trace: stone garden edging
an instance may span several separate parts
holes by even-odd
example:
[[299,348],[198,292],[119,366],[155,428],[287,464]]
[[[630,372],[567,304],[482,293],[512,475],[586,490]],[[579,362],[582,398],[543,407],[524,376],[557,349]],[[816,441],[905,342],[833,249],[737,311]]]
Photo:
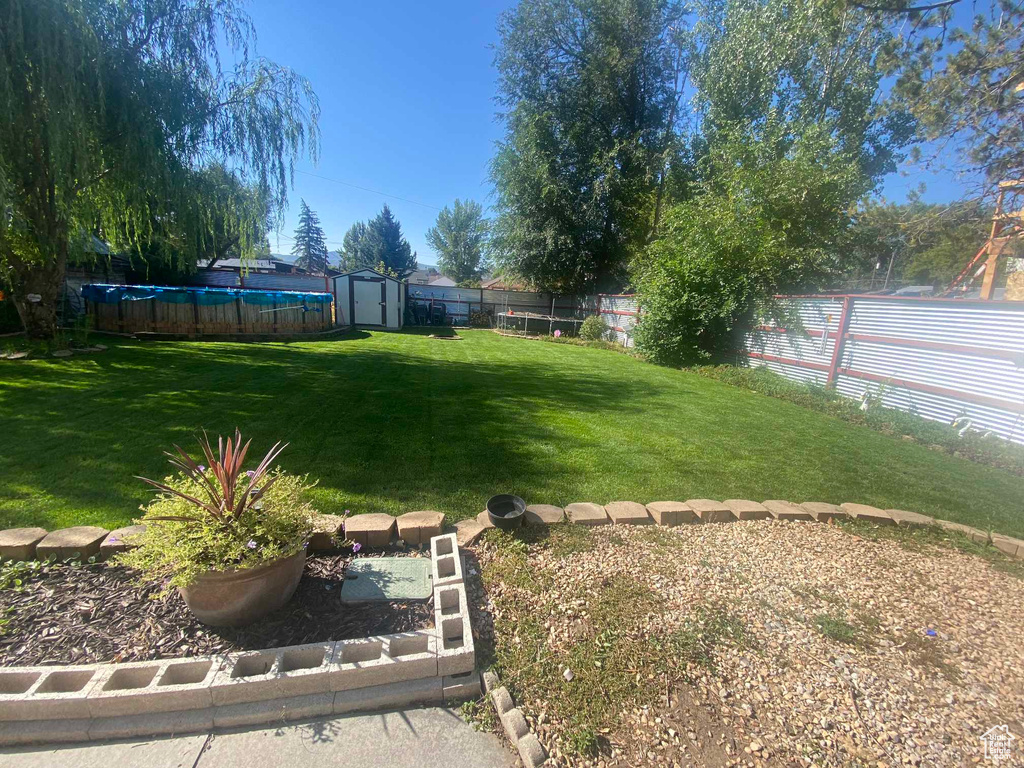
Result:
[[[529,505],[524,516],[526,525],[551,525],[566,521],[582,525],[632,525],[655,524],[670,527],[692,524],[724,523],[742,520],[812,521],[826,523],[835,519],[856,519],[880,525],[919,526],[933,525],[962,533],[978,543],[991,545],[1011,558],[1024,560],[1024,541],[1016,538],[908,511],[895,509],[883,510],[872,506],[850,502],[839,505],[823,502],[806,502],[799,504],[782,500],[767,500],[762,503],[741,499],[730,499],[721,502],[709,499],[690,499],[685,502],[657,501],[643,505],[635,502],[617,501],[602,505],[590,502],[572,503],[563,508],[547,505]],[[484,511],[478,517],[458,522],[454,525],[460,546],[470,546],[486,530],[493,527]]]
[[184,733],[223,727],[266,724],[336,714],[404,707],[417,704],[441,705],[478,696],[481,682],[475,672],[475,650],[459,549],[455,534],[430,537],[435,618],[434,628],[405,633],[209,656],[113,664],[0,668],[0,745],[5,746]]

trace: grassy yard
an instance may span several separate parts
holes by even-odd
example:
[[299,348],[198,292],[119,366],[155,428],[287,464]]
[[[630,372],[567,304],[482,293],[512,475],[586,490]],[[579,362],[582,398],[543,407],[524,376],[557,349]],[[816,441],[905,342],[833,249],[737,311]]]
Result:
[[127,523],[150,494],[132,475],[165,476],[163,451],[173,442],[190,447],[199,429],[225,434],[239,426],[260,453],[279,439],[292,443],[280,459],[284,468],[320,479],[314,500],[322,512],[442,510],[453,520],[476,514],[492,492],[514,492],[536,503],[680,500],[692,497],[851,501],[908,509],[1019,536],[1024,535],[1024,482],[1008,473],[963,461],[783,402],[680,371],[656,367],[616,352],[501,337],[486,331],[468,331],[461,341],[429,339],[418,333],[357,333],[331,341],[282,344],[110,342],[107,353],[0,363],[0,526],[94,524],[111,527]]

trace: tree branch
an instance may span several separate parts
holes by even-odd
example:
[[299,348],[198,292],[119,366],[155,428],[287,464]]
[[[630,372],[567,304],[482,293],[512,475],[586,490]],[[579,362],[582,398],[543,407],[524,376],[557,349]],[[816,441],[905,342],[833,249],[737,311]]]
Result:
[[923,12],[951,6],[961,1],[959,0],[942,0],[938,2],[926,5],[918,6],[903,6],[898,4],[892,5],[874,5],[861,2],[857,0],[850,0],[850,4],[862,10],[901,13],[908,13]]

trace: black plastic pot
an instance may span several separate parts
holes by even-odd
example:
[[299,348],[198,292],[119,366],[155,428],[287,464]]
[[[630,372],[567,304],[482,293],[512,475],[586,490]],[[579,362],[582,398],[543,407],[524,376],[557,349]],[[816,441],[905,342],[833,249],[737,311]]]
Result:
[[506,494],[500,494],[492,497],[487,501],[486,508],[490,521],[495,527],[505,530],[514,530],[522,524],[526,507],[524,500],[517,496]]

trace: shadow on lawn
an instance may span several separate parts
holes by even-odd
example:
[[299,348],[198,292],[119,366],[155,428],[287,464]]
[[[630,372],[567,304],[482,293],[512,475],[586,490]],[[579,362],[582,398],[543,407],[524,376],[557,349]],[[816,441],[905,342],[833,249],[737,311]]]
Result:
[[254,345],[169,343],[128,345],[58,368],[47,363],[12,367],[1,386],[0,525],[51,525],[59,512],[74,507],[81,522],[131,517],[150,494],[132,475],[164,477],[169,469],[161,452],[175,443],[194,450],[193,436],[205,427],[211,434],[226,434],[237,427],[254,440],[253,453],[263,453],[276,439],[292,443],[279,460],[283,467],[321,481],[313,500],[322,512],[371,511],[358,499],[384,499],[397,505],[448,504],[441,510],[460,518],[476,512],[490,494],[501,491],[524,494],[569,471],[560,458],[593,441],[556,424],[560,410],[641,412],[645,396],[657,394],[654,386],[636,381],[630,389],[603,377],[571,377],[555,369],[524,365],[518,355],[478,362],[431,357],[433,346],[392,349],[353,345],[343,339],[309,348],[303,343]]

